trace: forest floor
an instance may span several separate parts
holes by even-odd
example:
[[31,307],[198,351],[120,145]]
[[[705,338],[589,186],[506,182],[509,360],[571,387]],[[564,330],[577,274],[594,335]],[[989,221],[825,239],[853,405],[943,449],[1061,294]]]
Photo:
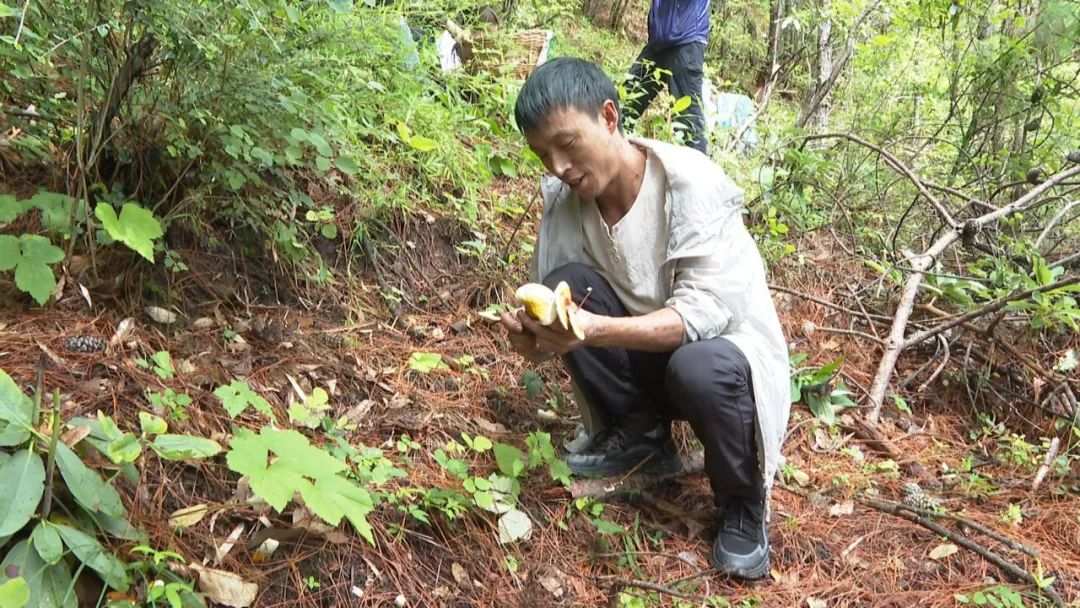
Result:
[[[948,606],[1011,601],[1013,588],[1034,606],[1036,591],[977,554],[942,535],[871,505],[901,501],[905,484],[919,480],[946,510],[969,521],[967,525],[941,516],[933,520],[1024,570],[1048,578],[1063,602],[1080,602],[1080,508],[1075,471],[1052,470],[1037,489],[1032,489],[1042,447],[968,411],[958,375],[949,371],[911,400],[913,416],[889,407],[879,428],[892,445],[888,450],[858,434],[860,411],[846,410],[837,426],[822,425],[803,404],[795,404],[783,453],[786,463],[773,498],[771,575],[766,581],[747,585],[709,573],[708,554],[717,524],[708,484],[700,473],[670,480],[600,506],[576,499],[539,469],[524,481],[520,507],[536,524],[528,540],[499,545],[494,515],[474,508],[455,520],[433,510],[427,525],[384,503],[369,517],[375,532],[375,547],[353,534],[318,533],[295,523],[292,511],[279,514],[245,501],[222,457],[195,464],[148,461],[138,485],[117,481],[134,521],[149,531],[151,544],[241,575],[261,587],[256,606],[390,606],[396,599],[410,606],[793,606]],[[383,258],[381,278],[371,274],[368,290],[318,301],[259,270],[269,264],[195,246],[180,252],[192,269],[177,275],[135,276],[118,268],[112,285],[153,283],[168,294],[179,321],[161,325],[147,316],[140,298],[95,287],[92,309],[72,288],[50,309],[5,313],[0,320],[0,366],[25,388],[33,385],[37,361],[43,360],[45,387],[62,389],[64,418],[106,412],[123,427],[135,427],[148,390],[174,389],[193,398],[171,428],[226,441],[234,424],[259,426],[254,412],[231,421],[211,391],[239,377],[268,399],[281,421],[295,392],[327,387],[332,417],[346,416],[356,425],[346,434],[350,443],[382,448],[408,474],[387,487],[461,488],[432,454],[465,432],[522,447],[529,431],[547,431],[558,448],[579,423],[563,371],[554,362],[539,366],[540,387],[522,385],[528,366],[508,351],[499,330],[479,318],[470,302],[483,286],[466,259],[453,253],[453,226],[424,216],[398,225],[399,253]],[[843,354],[842,378],[851,386],[868,387],[880,353],[857,336],[816,329],[851,326],[848,315],[779,289],[773,293],[792,348],[820,366]],[[818,235],[797,244],[803,261],[793,256],[771,270],[774,285],[828,301],[864,276],[861,263]],[[133,331],[106,352],[84,354],[65,350],[65,341],[79,334],[109,339],[127,316],[135,320]],[[180,508],[206,504],[212,516],[182,530],[169,529],[168,518]],[[135,362],[158,351],[170,352],[177,374],[165,380]],[[413,353],[438,353],[448,365],[423,373],[409,366]],[[376,294],[390,283],[405,295],[395,313]],[[900,364],[901,378],[927,357],[914,352]],[[255,554],[266,537],[282,542],[269,558]],[[920,464],[941,486],[911,476],[912,463]],[[694,438],[680,425],[681,450],[695,450]],[[490,458],[474,456],[472,467],[493,470]],[[236,545],[219,560],[214,555],[230,537]],[[519,229],[533,230],[535,216]]]

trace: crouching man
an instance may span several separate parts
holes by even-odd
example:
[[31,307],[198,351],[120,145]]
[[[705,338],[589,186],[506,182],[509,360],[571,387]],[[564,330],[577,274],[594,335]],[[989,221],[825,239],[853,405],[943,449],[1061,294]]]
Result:
[[672,419],[686,420],[704,447],[705,465],[722,519],[711,553],[714,568],[738,578],[757,579],[769,572],[768,500],[791,405],[787,346],[767,286],[763,261],[741,218],[743,192],[706,156],[694,149],[622,134],[617,89],[599,67],[579,59],[559,58],[541,65],[525,82],[515,106],[516,124],[550,173],[541,180],[544,208],[531,270],[532,280],[553,287],[566,280],[581,308],[576,310],[585,340],[557,325],[544,327],[522,313],[501,318],[513,349],[533,362],[559,355],[572,379],[586,425],[587,441],[565,456],[574,475],[613,477],[639,467],[662,473],[679,465],[670,430]]

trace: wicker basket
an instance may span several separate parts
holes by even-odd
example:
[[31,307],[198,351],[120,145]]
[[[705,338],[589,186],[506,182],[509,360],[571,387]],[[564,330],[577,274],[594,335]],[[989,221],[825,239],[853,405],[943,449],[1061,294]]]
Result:
[[493,29],[470,32],[464,32],[457,27],[457,32],[451,29],[457,39],[462,60],[467,70],[473,73],[485,72],[495,74],[507,72],[513,78],[526,79],[545,58],[548,45],[553,33],[549,30],[539,29],[524,30],[508,33]]

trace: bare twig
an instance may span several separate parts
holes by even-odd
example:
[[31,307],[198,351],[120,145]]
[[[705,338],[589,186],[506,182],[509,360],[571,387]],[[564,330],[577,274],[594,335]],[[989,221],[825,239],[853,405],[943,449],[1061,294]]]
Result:
[[1049,470],[1060,449],[1060,437],[1054,437],[1051,441],[1045,457],[1032,482],[1031,487],[1031,492],[1037,492]]
[[959,225],[943,205],[926,187],[923,182],[909,167],[883,148],[850,133],[827,133],[823,134],[806,136],[805,141],[832,138],[838,138],[847,139],[877,152],[892,167],[906,176],[916,187],[922,196],[928,200],[948,226],[955,228]]
[[944,354],[940,363],[936,369],[931,374],[918,388],[918,392],[922,392],[926,390],[931,383],[936,379],[947,365],[950,359],[950,348],[948,340],[939,334],[938,336],[941,346],[944,351]]
[[44,490],[44,494],[41,505],[41,518],[46,521],[50,515],[53,493],[53,484],[55,468],[55,457],[58,439],[60,434],[60,391],[58,387],[53,393],[52,422],[46,471],[46,476]]
[[[959,239],[964,230],[978,229],[1007,215],[1025,209],[1055,185],[1080,173],[1080,164],[1055,174],[1010,204],[967,222],[946,232],[936,240],[926,252],[912,261],[913,272],[906,281],[886,346],[886,350],[879,365],[870,393],[871,411],[867,419],[876,425],[892,374],[901,351],[914,342],[903,339],[918,290],[926,270],[936,258]],[[922,339],[934,334],[925,334]]]
[[[860,503],[911,522],[928,529],[969,550],[974,552],[996,566],[1013,579],[1019,580],[1032,585],[1038,584],[1034,576],[1026,570],[998,554],[977,543],[968,537],[948,529],[920,514],[920,511],[902,504],[876,499],[862,497],[857,499]],[[1040,590],[1053,601],[1055,606],[1063,608],[1067,605],[1059,594],[1050,586],[1045,586]]]
[[1080,205],[1080,200],[1074,200],[1065,205],[1050,221],[1036,240],[1034,247],[1037,250],[1041,249],[1042,243],[1057,223],[1072,209],[1078,205]]
[[878,337],[861,331],[848,329],[822,326],[816,326],[815,329],[828,333],[844,334],[866,339],[879,344],[883,344],[883,341]]
[[995,300],[979,308],[962,315],[956,316],[937,326],[917,333],[906,339],[901,348],[908,348],[938,334],[977,318],[998,311],[1011,302],[1028,298],[1037,292],[1048,292],[1075,284],[1080,282],[1080,276],[1073,276],[1061,279],[1051,284],[1013,293]]
[[[769,288],[776,291],[791,294],[829,308],[855,316],[860,316],[860,312],[842,306],[829,301],[782,286],[770,284]],[[868,320],[872,319],[881,322],[887,322],[891,319],[885,315],[871,314],[862,315]]]

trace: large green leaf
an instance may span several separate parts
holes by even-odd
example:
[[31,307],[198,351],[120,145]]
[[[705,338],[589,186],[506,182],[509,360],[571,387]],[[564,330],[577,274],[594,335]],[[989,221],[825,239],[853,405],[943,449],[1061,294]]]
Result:
[[302,481],[301,477],[279,466],[276,461],[272,467],[267,466],[269,450],[260,437],[245,429],[235,435],[230,442],[230,450],[226,458],[228,466],[233,470],[248,477],[252,491],[278,511],[283,510]]
[[212,457],[221,451],[221,447],[217,442],[207,438],[178,434],[161,434],[153,440],[153,447],[161,457],[170,460],[180,460]]
[[106,551],[96,539],[80,530],[64,525],[56,525],[57,529],[67,547],[87,566],[96,571],[107,585],[119,591],[126,591],[130,585],[127,573],[122,562],[110,553]]
[[29,602],[30,596],[30,588],[26,581],[21,577],[17,577],[8,580],[0,585],[0,608],[23,608]]
[[100,202],[95,209],[95,214],[111,237],[125,244],[151,262],[154,262],[154,241],[164,235],[159,221],[149,210],[145,209],[134,203],[124,203],[119,217],[110,204]]
[[18,15],[18,11],[14,8],[4,3],[0,3],[0,18],[4,18],[13,17]]
[[31,547],[26,539],[13,546],[0,565],[0,572],[22,577],[28,583],[30,594],[26,606],[36,608],[77,608],[78,602],[71,585],[71,574],[66,561],[62,560],[51,566],[47,565]]
[[56,287],[55,277],[50,266],[64,259],[64,252],[54,245],[45,237],[32,234],[25,234],[19,237],[8,235],[0,235],[0,271],[14,270],[16,286],[21,290],[31,295],[39,304],[43,305]]
[[215,396],[222,400],[223,405],[230,417],[235,417],[241,413],[250,405],[260,412],[273,419],[273,413],[269,403],[257,393],[250,388],[247,383],[239,380],[235,380],[228,385],[219,386],[214,392]]
[[41,522],[35,528],[31,536],[31,543],[34,548],[43,561],[49,564],[56,564],[63,556],[63,545],[60,537],[55,527],[46,522]]
[[332,525],[337,525],[343,516],[347,517],[352,525],[370,544],[375,545],[372,530],[365,517],[374,509],[372,498],[368,492],[351,481],[338,475],[329,475],[318,479],[314,484],[307,483],[302,486],[300,491],[306,505],[313,513]]
[[41,499],[44,489],[45,469],[40,457],[29,450],[24,449],[17,452],[0,467],[0,536],[11,536],[23,528],[31,518]]
[[0,447],[7,447],[19,445],[26,441],[30,436],[31,419],[33,408],[33,402],[25,396],[12,379],[4,371],[0,369]]
[[509,477],[514,478],[518,477],[524,470],[526,462],[524,455],[521,450],[513,446],[507,444],[499,443],[494,446],[493,450],[498,467],[503,474]]
[[[8,271],[15,268],[21,256],[21,244],[19,238],[12,235],[0,235],[0,271]],[[0,215],[0,222],[4,218]]]
[[74,452],[62,442],[58,442],[56,452],[56,464],[69,490],[74,496],[77,502],[91,511],[99,511],[114,518],[123,518],[126,514],[119,495],[113,487],[104,481],[98,473],[88,468]]

